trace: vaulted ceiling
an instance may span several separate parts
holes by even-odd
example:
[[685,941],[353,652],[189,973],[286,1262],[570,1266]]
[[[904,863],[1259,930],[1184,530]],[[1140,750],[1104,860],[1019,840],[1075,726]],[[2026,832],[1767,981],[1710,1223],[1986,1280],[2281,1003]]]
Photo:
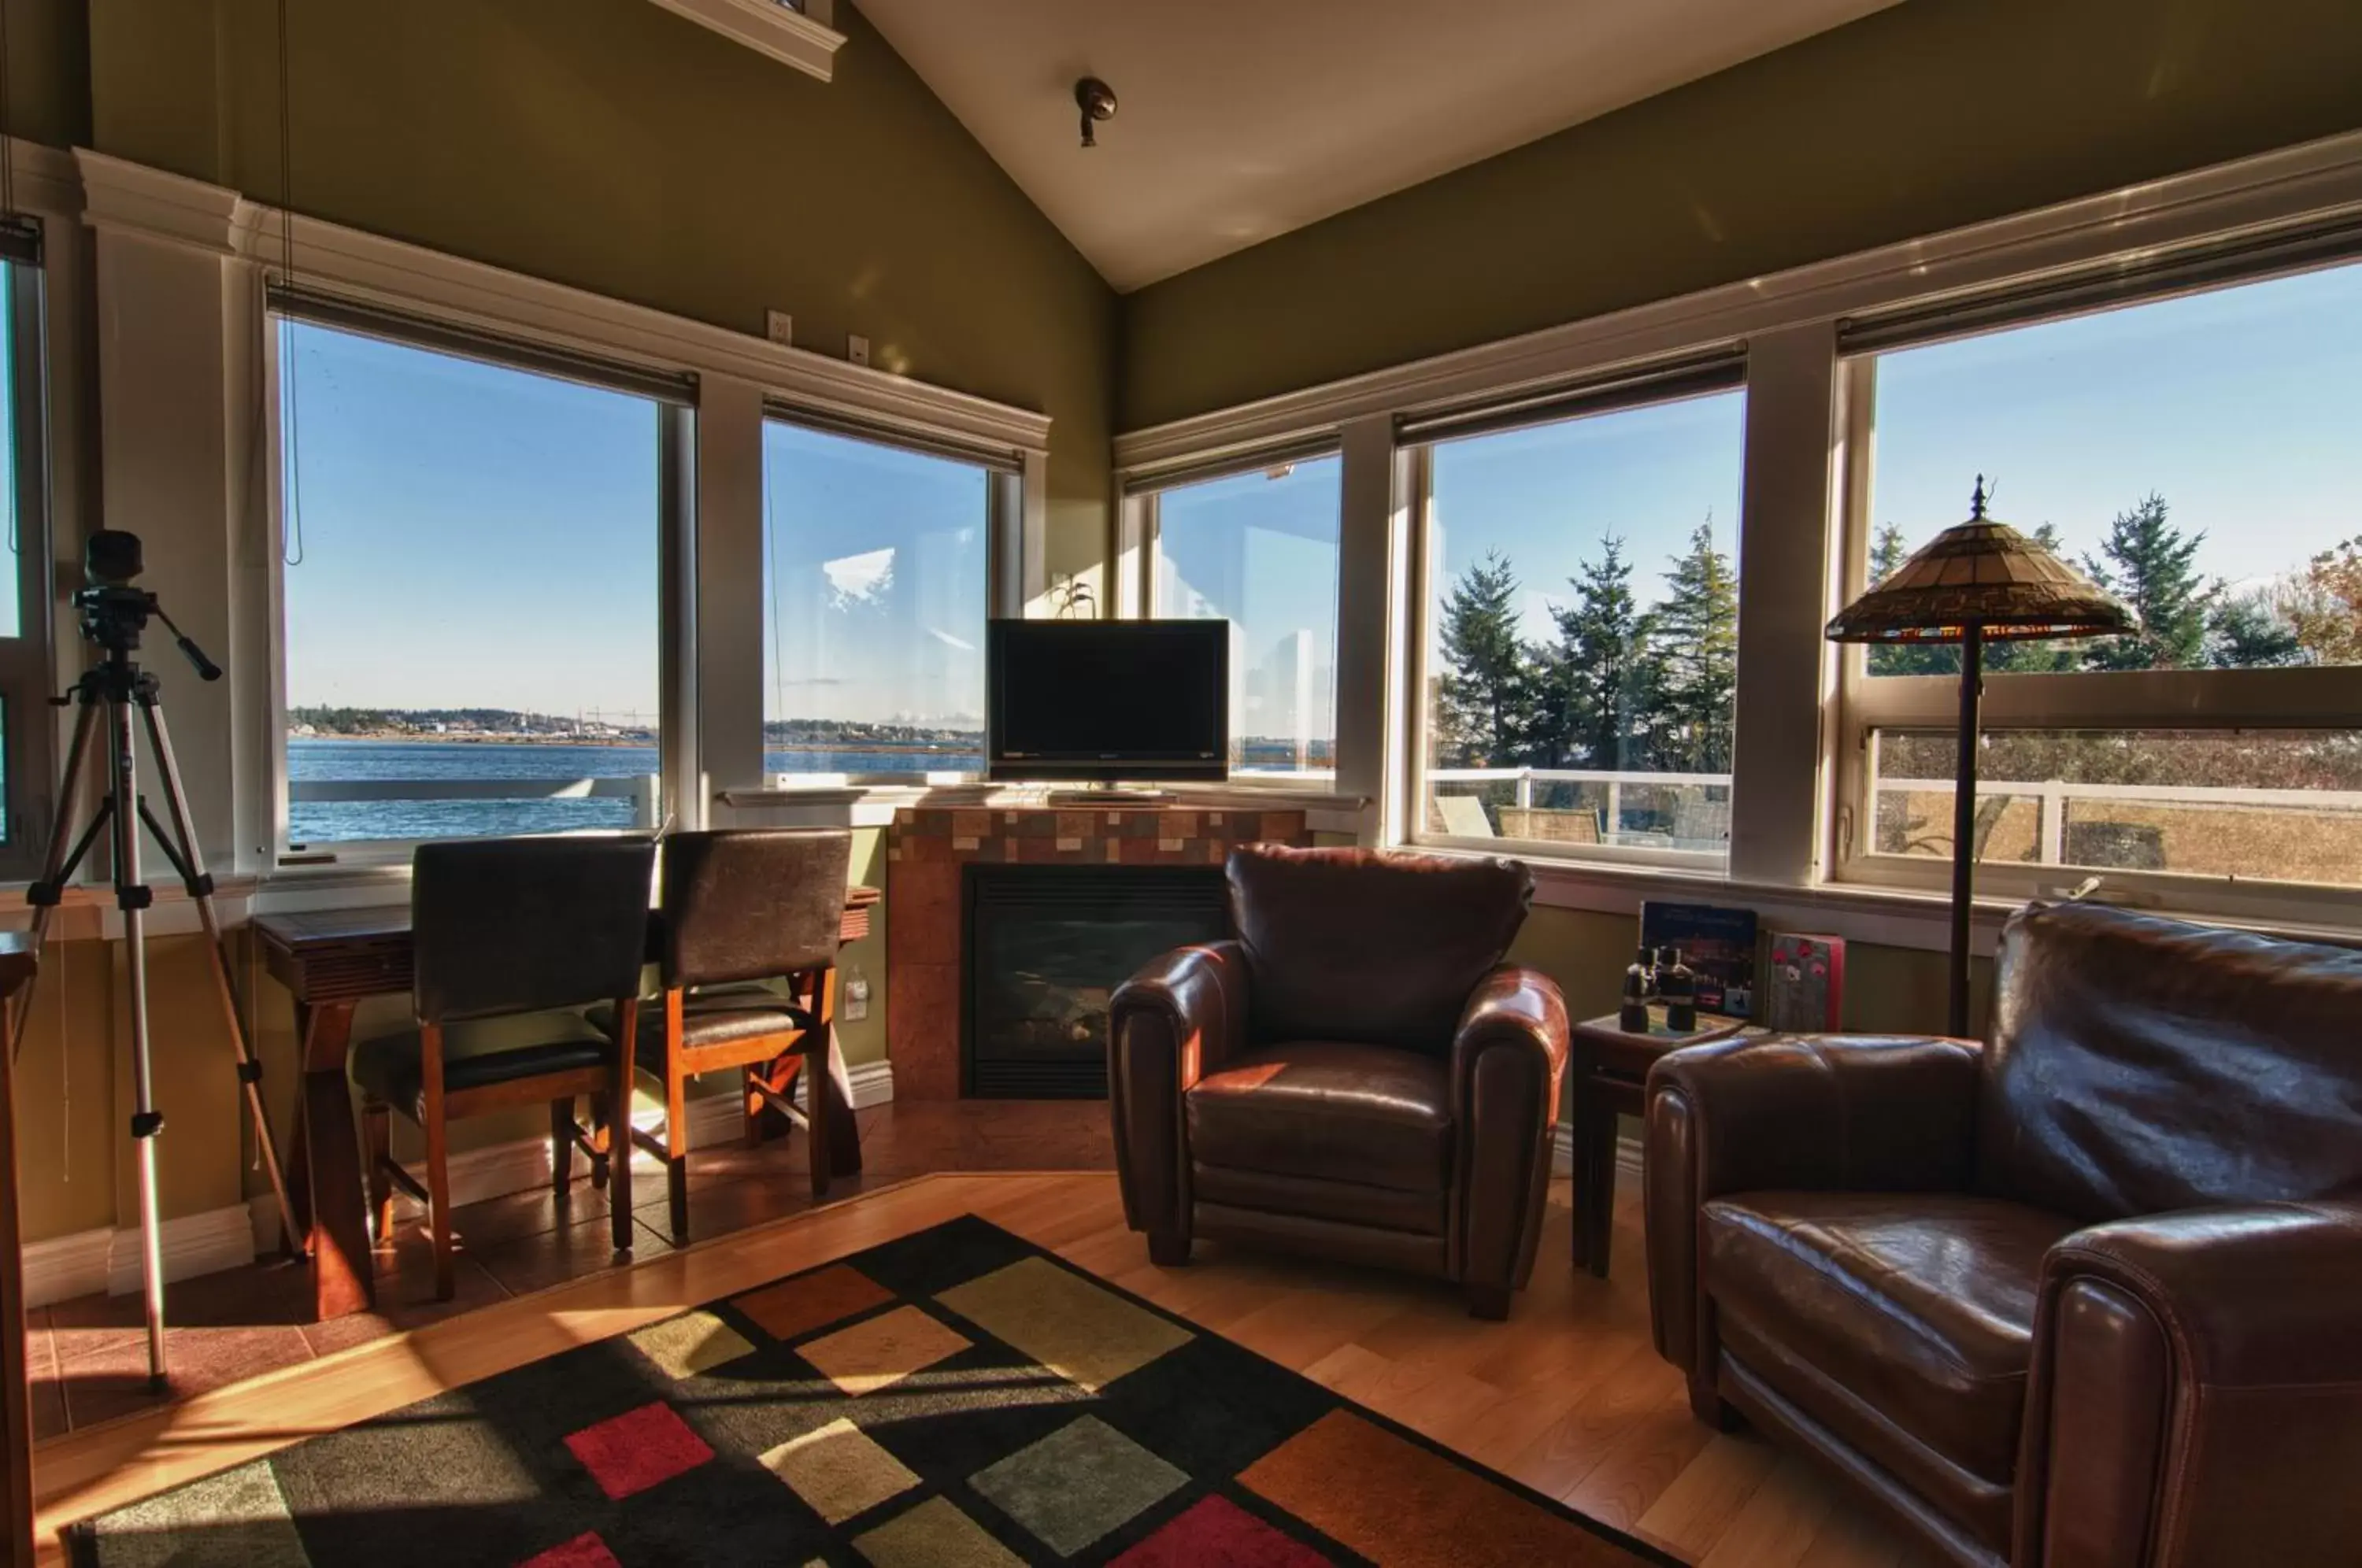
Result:
[[[1131,290],[1867,15],[1897,0],[857,0],[863,12],[1035,203],[1118,289]],[[1091,150],[1080,148],[1073,85],[1086,73],[1105,79],[1120,105]]]

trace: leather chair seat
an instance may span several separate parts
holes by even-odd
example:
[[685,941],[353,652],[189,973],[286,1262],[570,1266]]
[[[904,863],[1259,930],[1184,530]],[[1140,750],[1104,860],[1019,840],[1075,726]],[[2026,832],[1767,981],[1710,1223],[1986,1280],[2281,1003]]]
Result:
[[[2017,1463],[2041,1266],[2049,1247],[2080,1227],[2075,1220],[2003,1199],[1946,1194],[1915,1195],[1906,1206],[1889,1194],[1782,1191],[1735,1195],[1703,1205],[1701,1242],[1728,1348],[1773,1390],[1891,1468],[1928,1472],[1893,1441],[1898,1432],[1983,1482],[2007,1486]],[[1947,1492],[1984,1490],[1950,1480]]]
[[[606,1066],[612,1047],[608,1038],[573,1013],[557,1013],[535,1019],[535,1036],[526,1043],[470,1050],[454,1047],[453,1036],[447,1032],[444,1072],[446,1093],[454,1094],[536,1076]],[[372,1098],[422,1122],[425,1119],[420,1034],[414,1029],[364,1042],[354,1049],[350,1076]]]
[[1232,1059],[1188,1089],[1185,1101],[1189,1155],[1196,1165],[1291,1178],[1333,1187],[1349,1172],[1352,1185],[1419,1195],[1441,1195],[1450,1186],[1451,1142],[1447,1063],[1425,1053],[1380,1045],[1306,1040],[1269,1047]]
[[[712,988],[690,993],[683,1000],[683,1043],[690,1048],[718,1045],[763,1035],[811,1028],[810,1015],[792,1006],[782,994],[763,985],[752,983]],[[662,1069],[664,1049],[664,1012],[661,1001],[643,1001],[639,1012],[635,1055],[643,1066]],[[614,1030],[613,1007],[608,1003],[590,1009],[587,1017],[592,1027],[612,1039]]]

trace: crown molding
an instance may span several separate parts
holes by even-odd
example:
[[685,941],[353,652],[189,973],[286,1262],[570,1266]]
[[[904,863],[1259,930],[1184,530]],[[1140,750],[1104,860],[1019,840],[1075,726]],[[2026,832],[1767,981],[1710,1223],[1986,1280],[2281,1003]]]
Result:
[[1047,415],[678,315],[315,218],[294,215],[230,190],[86,149],[76,149],[86,220],[94,229],[192,248],[250,266],[260,279],[293,276],[297,281],[441,322],[635,362],[658,370],[736,379],[801,407],[911,433],[991,446],[1021,454],[1046,452],[1051,421]]
[[1119,435],[1113,447],[1119,472],[1204,459],[1340,427],[1352,419],[1419,412],[1478,397],[1512,395],[1577,377],[1784,328],[2009,284],[2027,283],[2168,248],[2362,211],[2362,131],[2356,131],[1529,333]]
[[780,0],[653,0],[654,4],[825,83],[832,79],[833,56],[845,41],[846,36],[793,9]]

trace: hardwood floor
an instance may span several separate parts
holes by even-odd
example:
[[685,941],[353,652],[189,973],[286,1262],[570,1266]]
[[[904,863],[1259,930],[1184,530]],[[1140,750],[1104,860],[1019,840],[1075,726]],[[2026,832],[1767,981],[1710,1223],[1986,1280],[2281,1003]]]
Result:
[[[1602,1283],[1566,1266],[1563,1245],[1550,1245],[1507,1325],[1471,1320],[1456,1290],[1404,1276],[1221,1251],[1204,1243],[1187,1269],[1150,1265],[1142,1239],[1125,1230],[1111,1175],[1011,1173],[922,1176],[807,1213],[388,1336],[39,1446],[35,1460],[41,1536],[55,1562],[55,1531],[63,1523],[593,1339],[610,1335],[966,1212],[976,1212],[1182,1316],[1308,1375],[1467,1454],[1708,1568],[1903,1568],[1929,1562],[1841,1498],[1801,1463],[1749,1435],[1713,1434],[1689,1418],[1679,1377],[1649,1345],[1636,1205],[1617,1207],[1613,1279]],[[1562,1240],[1571,1220],[1564,1182],[1554,1184],[1550,1235]]]
[[[92,1295],[28,1312],[28,1353],[37,1441],[155,1408],[262,1372],[289,1366],[613,1267],[607,1196],[579,1178],[563,1199],[542,1188],[455,1208],[454,1223],[460,1248],[454,1300],[434,1301],[432,1258],[418,1208],[403,1198],[392,1242],[374,1252],[378,1309],[324,1322],[310,1321],[313,1297],[308,1274],[277,1258],[177,1283],[169,1291],[167,1349],[172,1385],[163,1395],[149,1390],[139,1295]],[[933,1171],[1106,1170],[1114,1163],[1104,1101],[893,1102],[857,1111],[866,1168],[861,1177],[831,1185],[836,1199]],[[796,1137],[775,1139],[753,1149],[732,1145],[700,1150],[690,1158],[690,1235],[715,1238],[812,1208],[803,1141]],[[635,1262],[669,1253],[663,1167],[643,1154],[635,1165]]]

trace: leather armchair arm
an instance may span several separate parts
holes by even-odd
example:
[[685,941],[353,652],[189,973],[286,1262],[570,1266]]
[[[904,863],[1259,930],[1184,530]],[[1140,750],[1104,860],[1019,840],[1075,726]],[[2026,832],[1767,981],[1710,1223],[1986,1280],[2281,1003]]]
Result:
[[2362,1199],[2203,1208],[2092,1226],[2063,1239],[2047,1257],[2037,1317],[2018,1517],[2018,1559],[2060,1568],[2341,1561],[2362,1533],[2362,1492],[2351,1481],[2362,1455]]
[[1186,1254],[1191,1209],[1183,1095],[1205,1075],[1244,1048],[1248,1014],[1248,973],[1242,949],[1235,941],[1176,949],[1150,962],[1117,989],[1109,1004],[1109,1079],[1115,1147],[1127,1220],[1133,1230],[1149,1232],[1153,1247],[1177,1246]]
[[1721,1194],[1777,1188],[1910,1192],[1957,1190],[1966,1186],[1970,1167],[1981,1046],[1960,1040],[1829,1035],[1776,1035],[1694,1045],[1668,1054],[1650,1071],[1647,1086],[1643,1193],[1652,1331],[1659,1353],[1691,1375],[1694,1397],[1714,1372],[1713,1330],[1697,1261],[1698,1209]]
[[1506,964],[1492,970],[1471,995],[1455,1031],[1451,1065],[1451,1112],[1454,1125],[1456,1214],[1452,1240],[1456,1276],[1472,1285],[1507,1292],[1529,1277],[1545,1206],[1552,1140],[1571,1039],[1564,1001],[1556,982],[1535,969]]

